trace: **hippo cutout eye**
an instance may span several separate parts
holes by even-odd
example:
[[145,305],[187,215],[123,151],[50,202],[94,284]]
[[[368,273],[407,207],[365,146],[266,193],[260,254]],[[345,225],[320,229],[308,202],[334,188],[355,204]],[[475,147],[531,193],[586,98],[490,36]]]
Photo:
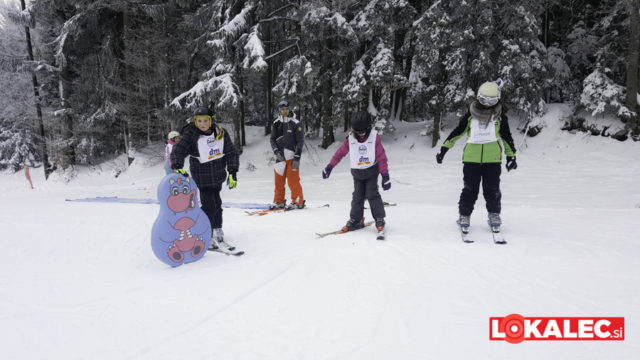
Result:
[[189,192],[189,188],[188,186],[184,186],[182,189],[183,194],[188,194]]
[[173,187],[171,190],[171,194],[174,196],[179,194],[180,192],[179,188],[177,187]]

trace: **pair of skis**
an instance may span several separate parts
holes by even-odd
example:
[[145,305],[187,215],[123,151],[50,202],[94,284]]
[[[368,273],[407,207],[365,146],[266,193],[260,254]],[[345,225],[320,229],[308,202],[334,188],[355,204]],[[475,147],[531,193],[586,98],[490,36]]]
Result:
[[[343,231],[342,229],[325,233],[316,233],[317,236],[321,238],[331,235],[336,235],[343,234],[354,231],[362,229],[371,225],[375,223],[374,221],[365,222],[363,227],[355,230],[347,231]],[[377,234],[377,240],[385,240],[384,228],[383,230],[379,230]]]
[[246,252],[238,250],[234,248],[234,250],[225,250],[218,248],[216,249],[208,249],[208,251],[210,251],[222,253],[229,256],[229,255],[236,256],[241,256]]
[[[249,215],[250,216],[263,216],[268,214],[275,213],[286,212],[296,210],[303,210],[308,208],[309,207],[305,207],[301,209],[295,208],[290,209],[284,208],[268,209],[252,210],[254,211],[245,210],[245,213]],[[323,205],[318,207],[318,208],[329,207],[329,204],[325,204]]]
[[[503,236],[500,230],[500,226],[495,226],[489,225],[494,243],[500,245],[504,245],[508,243]],[[469,228],[466,226],[466,230],[458,224],[458,227],[460,231],[462,241],[466,243],[474,243],[474,240],[469,237]]]
[[[383,202],[383,206],[386,207],[391,207],[396,206],[399,204],[395,203]],[[365,206],[364,209],[369,209],[369,207]]]
[[238,250],[233,246],[232,246],[228,248],[214,247],[213,243],[208,249],[208,251],[212,251],[222,253],[226,255],[240,256],[244,254],[244,251]]

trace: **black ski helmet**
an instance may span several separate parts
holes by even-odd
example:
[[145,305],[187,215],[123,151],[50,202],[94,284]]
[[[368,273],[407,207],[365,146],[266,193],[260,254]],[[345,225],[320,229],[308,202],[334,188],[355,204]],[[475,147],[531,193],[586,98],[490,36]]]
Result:
[[208,116],[210,120],[210,126],[213,126],[213,112],[207,107],[199,107],[195,109],[194,114],[194,125],[195,123],[195,117],[198,116]]
[[360,133],[368,131],[371,129],[371,118],[370,113],[362,111],[364,112],[359,112],[357,113],[352,121],[351,126],[354,131]]
[[206,115],[212,117],[213,117],[213,112],[207,107],[197,107],[194,112],[194,116],[201,115]]

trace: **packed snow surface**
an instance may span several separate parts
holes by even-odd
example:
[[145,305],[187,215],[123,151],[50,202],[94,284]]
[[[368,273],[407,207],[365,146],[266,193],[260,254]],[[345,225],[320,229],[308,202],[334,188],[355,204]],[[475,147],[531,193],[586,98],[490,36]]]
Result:
[[[557,105],[548,113],[543,133],[522,143],[522,135],[513,130],[516,144],[522,145],[517,154],[518,170],[502,173],[503,231],[508,245],[492,244],[482,194],[472,215],[471,237],[476,243],[464,244],[455,225],[458,198],[462,185],[462,141],[447,154],[442,165],[435,164],[436,148],[429,147],[430,139],[418,135],[426,123],[394,123],[398,132],[382,137],[389,161],[392,189],[382,193],[383,199],[399,205],[387,208],[387,241],[377,241],[373,227],[346,234],[319,238],[314,233],[339,229],[348,218],[353,185],[346,158],[333,171],[329,179],[323,180],[320,173],[342,141],[323,151],[314,140],[307,141],[300,170],[308,209],[253,218],[239,208],[224,209],[224,229],[228,242],[247,252],[241,258],[210,252],[200,261],[172,269],[156,259],[150,248],[151,227],[158,213],[158,204],[68,202],[64,199],[117,196],[124,198],[155,199],[156,187],[163,176],[161,144],[140,150],[131,166],[116,177],[119,161],[77,169],[77,176],[67,183],[57,174],[45,182],[41,169],[30,169],[35,189],[30,189],[23,172],[0,174],[0,222],[4,259],[0,264],[0,343],[4,359],[500,359],[640,359],[640,160],[640,144],[559,131],[561,118],[568,110]],[[531,341],[515,345],[489,339],[489,318],[517,313],[526,316],[625,316],[625,341]],[[273,196],[272,154],[262,128],[249,128],[236,190],[223,189],[223,202],[269,203]],[[445,137],[454,124],[450,123],[443,131]]]

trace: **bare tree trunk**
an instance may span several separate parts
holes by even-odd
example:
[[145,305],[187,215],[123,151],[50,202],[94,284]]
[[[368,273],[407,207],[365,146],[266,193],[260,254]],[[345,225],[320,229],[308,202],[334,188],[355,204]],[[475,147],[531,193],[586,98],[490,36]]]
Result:
[[333,126],[332,109],[333,108],[331,100],[332,94],[332,82],[331,78],[329,74],[325,74],[325,78],[322,84],[322,119],[323,137],[321,146],[325,149],[329,146],[335,141],[334,134]]
[[389,121],[395,121],[396,108],[396,104],[398,92],[397,88],[396,90],[392,90],[390,93],[390,104],[389,117]]
[[440,137],[440,131],[443,113],[444,106],[442,100],[439,99],[434,120],[432,139],[432,147],[436,147],[439,141]]
[[[35,73],[32,73],[32,82],[34,93],[37,118],[38,132],[39,137],[41,158],[42,158],[45,177],[45,181],[51,172],[49,164],[44,126],[41,107],[38,82]],[[30,32],[30,27],[24,26],[25,32],[27,49],[29,61],[34,61],[33,51]],[[25,4],[25,0],[21,0],[21,8],[23,12],[26,8]]]
[[244,104],[244,100],[241,100],[240,104],[240,115],[241,115],[240,119],[241,135],[241,143],[243,147],[246,146],[246,140],[245,121],[245,117],[246,117]]
[[375,87],[373,87],[372,92],[372,103],[378,113],[381,109],[381,99],[382,97],[381,90]]
[[246,145],[245,128],[244,126],[245,122],[244,95],[244,81],[240,67],[238,66],[236,69],[237,82],[240,94],[240,98],[238,104],[238,114],[234,117],[236,120],[234,125],[235,131],[235,142],[236,150],[240,154],[242,154],[242,150],[244,145]]
[[[265,110],[264,114],[265,118],[265,135],[269,135],[271,132],[272,120],[273,98],[272,94],[273,80],[273,73],[274,69],[273,62],[274,60],[270,59],[266,61],[268,65],[267,70],[265,76]],[[264,43],[266,44],[265,51],[265,57],[269,57],[271,53],[271,25],[268,23],[264,25]]]
[[60,94],[61,107],[63,111],[62,133],[63,143],[61,151],[61,167],[65,169],[70,166],[75,165],[75,146],[73,122],[73,110],[69,101],[72,94],[71,75],[71,70],[64,64],[59,76]]
[[[120,84],[125,90],[124,95],[116,93],[115,97],[120,104],[126,102],[127,95],[136,93],[135,87],[131,82],[128,72],[129,68],[125,59],[125,55],[128,36],[128,31],[131,27],[132,22],[130,14],[128,10],[118,13],[119,19],[118,24],[121,28],[120,32],[122,36],[117,45],[119,50],[116,54],[119,64],[118,71]],[[133,161],[131,145],[131,122],[134,121],[133,117],[137,115],[127,110],[118,110],[115,117],[122,123],[125,151],[128,160],[126,165],[129,166]],[[135,76],[130,77],[135,79]]]
[[[351,111],[349,102],[345,99],[343,102],[344,111],[343,128],[345,132],[349,129],[350,125]],[[353,69],[353,54],[349,53],[346,60],[345,69],[345,78],[348,79]]]
[[638,104],[638,92],[639,88],[638,79],[639,74],[640,42],[640,5],[637,0],[628,0],[628,6],[630,14],[629,37],[629,51],[627,61],[627,91],[626,104],[630,111],[634,111],[635,115],[629,120],[627,126],[635,137],[640,136],[640,107]]
[[[410,78],[412,70],[413,60],[415,53],[415,49],[416,35],[414,30],[409,30],[408,36],[410,37],[408,50],[406,56],[404,60],[404,76],[408,79]],[[400,107],[397,112],[396,117],[398,120],[402,120],[402,114],[406,107],[407,91],[410,88],[406,87],[401,90],[400,95],[400,99],[399,103]],[[409,1],[412,5],[416,9],[418,14],[422,13],[423,6],[431,6],[432,1],[413,1]]]
[[[167,40],[165,50],[164,64],[166,71],[166,79],[164,79],[165,87],[164,102],[164,106],[168,107],[171,101],[175,96],[175,89],[176,85],[175,80],[175,76],[171,62],[174,54],[173,48],[173,44]],[[170,39],[170,32],[169,28],[167,24],[167,18],[166,16],[163,25],[163,29],[165,32],[166,39]],[[190,67],[192,67],[191,60],[190,62]]]
[[[446,109],[444,102],[445,101],[442,95],[438,95],[435,117],[434,118],[434,127],[432,137],[432,147],[436,147],[438,142],[440,138],[440,131],[442,119]],[[442,94],[445,92],[443,90],[447,83],[448,79],[447,79],[445,66],[443,64],[443,54],[441,54],[439,58],[440,73],[437,82],[440,90],[437,94]]]

